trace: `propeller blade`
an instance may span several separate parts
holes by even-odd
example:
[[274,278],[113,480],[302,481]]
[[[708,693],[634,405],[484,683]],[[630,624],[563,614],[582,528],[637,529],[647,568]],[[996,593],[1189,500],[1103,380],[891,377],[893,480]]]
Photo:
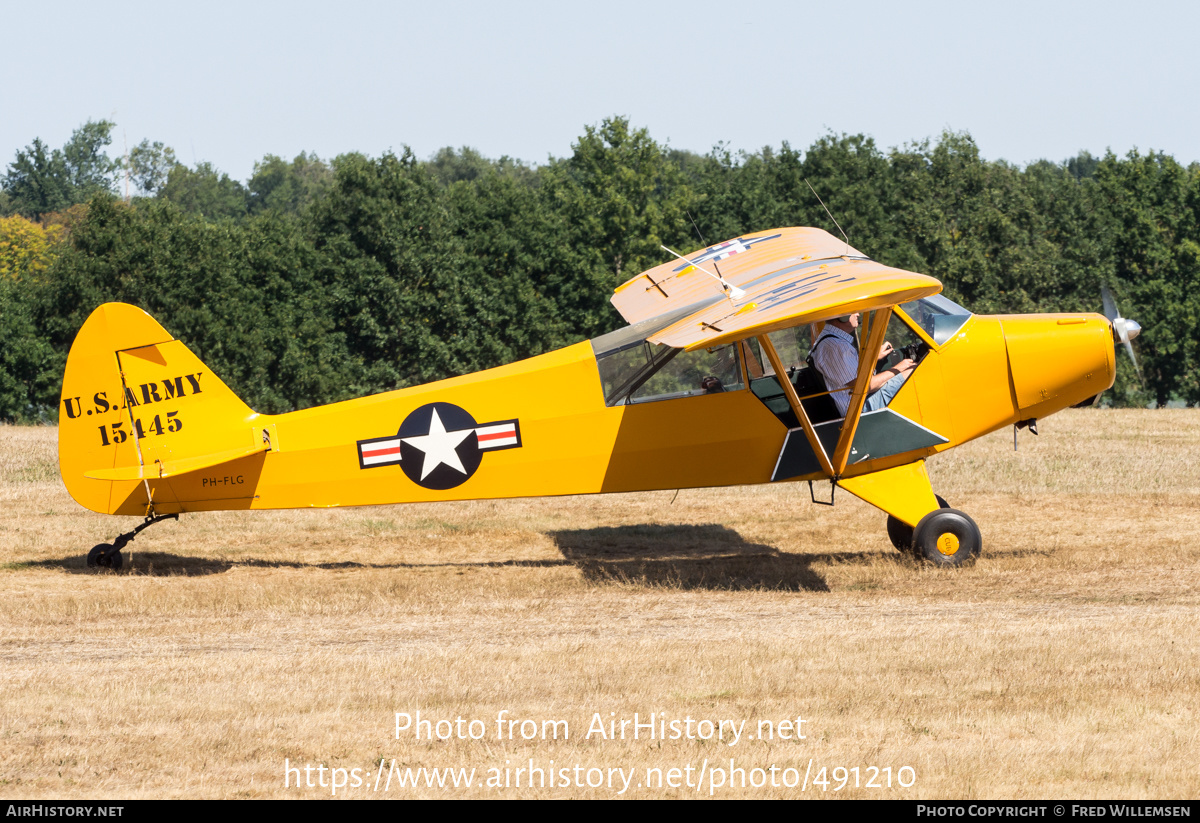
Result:
[[1130,339],[1126,339],[1124,342],[1125,347],[1133,364],[1138,377],[1139,383],[1143,382],[1142,374],[1137,360],[1134,354],[1134,351]]
[[1101,282],[1101,294],[1105,318],[1109,320],[1113,331],[1114,343],[1123,343],[1138,376],[1139,383],[1143,383],[1143,377],[1131,343],[1132,339],[1136,338],[1142,330],[1140,324],[1133,320],[1121,317],[1118,309],[1106,284]]
[[1103,305],[1104,316],[1111,322],[1119,317],[1119,313],[1113,300],[1106,284],[1101,283],[1101,293]]

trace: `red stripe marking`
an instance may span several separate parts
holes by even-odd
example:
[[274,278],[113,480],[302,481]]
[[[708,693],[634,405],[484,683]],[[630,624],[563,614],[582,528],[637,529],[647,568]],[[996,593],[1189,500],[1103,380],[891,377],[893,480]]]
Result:
[[396,454],[400,453],[401,450],[399,446],[396,447],[371,449],[367,447],[362,448],[364,457],[368,456],[372,457]]
[[477,436],[478,440],[483,441],[515,437],[515,430],[511,428],[494,433],[486,434],[479,434],[477,431]]

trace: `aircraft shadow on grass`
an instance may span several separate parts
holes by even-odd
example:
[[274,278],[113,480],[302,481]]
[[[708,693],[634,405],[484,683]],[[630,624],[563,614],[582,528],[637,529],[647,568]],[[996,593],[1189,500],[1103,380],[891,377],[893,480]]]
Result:
[[636,525],[561,531],[549,533],[566,559],[581,570],[587,579],[597,582],[617,582],[688,589],[729,590],[760,589],[790,591],[830,591],[827,582],[810,567],[820,555],[783,553],[769,545],[747,542],[736,531],[718,524],[692,525]]
[[111,573],[150,576],[202,576],[224,573],[236,567],[250,568],[336,569],[385,569],[478,568],[502,568],[506,567],[527,568],[555,567],[570,565],[568,560],[521,560],[431,563],[365,563],[348,561],[323,563],[312,563],[241,558],[236,560],[181,555],[164,552],[137,552],[126,558],[123,570],[119,572],[109,572],[87,567],[84,556],[74,556],[15,564],[25,568],[47,568],[81,574]]
[[[299,562],[241,558],[235,560],[152,551],[132,552],[121,574],[156,576],[202,576],[224,573],[235,567],[253,568],[338,569],[517,568],[544,568],[570,566],[578,567],[587,581],[708,590],[764,590],[829,592],[827,581],[811,567],[815,564],[905,562],[898,554],[893,557],[871,552],[785,553],[769,545],[745,541],[735,530],[718,524],[643,524],[548,532],[564,559],[426,563]],[[47,568],[75,573],[95,574],[81,554],[18,564],[28,568]]]

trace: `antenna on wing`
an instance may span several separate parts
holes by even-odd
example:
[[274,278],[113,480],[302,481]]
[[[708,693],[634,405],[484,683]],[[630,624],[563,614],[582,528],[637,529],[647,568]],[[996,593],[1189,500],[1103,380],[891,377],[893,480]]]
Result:
[[847,246],[847,254],[849,254],[850,248],[848,238],[840,225],[827,207],[823,202],[809,181],[805,177],[805,182],[816,197],[821,205],[835,225],[843,235],[845,241]]
[[708,246],[707,242],[698,227],[695,220],[690,213],[690,210],[685,210],[685,212],[689,218],[693,225],[697,233],[697,234],[703,245]]
[[672,250],[664,245],[661,248],[693,267],[707,274],[712,277],[720,283],[723,289],[731,300],[739,300],[745,296],[745,291],[729,283],[722,277],[718,274],[714,274],[703,267]]
[[124,202],[130,203],[130,157],[128,149],[127,134],[124,128],[122,132],[124,148],[123,164],[124,176]]

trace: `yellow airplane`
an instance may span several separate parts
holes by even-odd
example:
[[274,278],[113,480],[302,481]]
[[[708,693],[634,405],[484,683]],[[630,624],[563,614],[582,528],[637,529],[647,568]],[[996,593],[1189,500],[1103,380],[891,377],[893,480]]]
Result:
[[[508,365],[429,384],[279,415],[258,414],[246,405],[182,343],[142,310],[117,302],[99,306],[81,327],[66,361],[59,429],[60,470],[67,490],[83,506],[96,512],[144,516],[144,522],[112,543],[101,543],[87,557],[90,566],[121,568],[121,549],[145,526],[185,512],[399,503],[691,488],[808,480],[814,502],[832,502],[837,486],[877,507],[888,515],[888,535],[899,549],[941,565],[971,563],[981,552],[981,533],[972,519],[934,495],[925,459],[1008,425],[1036,430],[1036,419],[1095,398],[1114,383],[1114,340],[1128,344],[1138,324],[1112,314],[975,315],[940,295],[936,278],[884,266],[818,228],[786,228],[752,233],[668,261],[621,284],[611,301],[630,325],[604,336]],[[826,387],[806,355],[825,323],[858,313],[858,363],[848,384]],[[907,379],[885,407],[865,411],[875,371],[914,361]],[[829,501],[817,501],[812,481],[830,481]],[[845,413],[829,402],[838,391]]]

